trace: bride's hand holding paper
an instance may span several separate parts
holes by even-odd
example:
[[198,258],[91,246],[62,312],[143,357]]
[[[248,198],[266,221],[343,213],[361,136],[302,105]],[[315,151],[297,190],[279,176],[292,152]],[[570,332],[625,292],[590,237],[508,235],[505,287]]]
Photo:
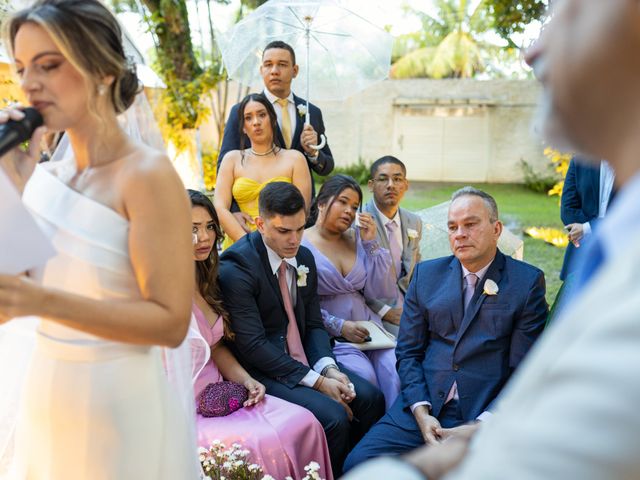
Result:
[[[30,269],[44,264],[55,252],[50,240],[44,235],[27,209],[23,204],[18,192],[1,167],[0,170],[0,225],[4,227],[0,236],[0,274],[7,275],[15,275],[20,274]],[[10,155],[5,155],[1,161]],[[4,312],[0,311],[0,315],[4,315]]]

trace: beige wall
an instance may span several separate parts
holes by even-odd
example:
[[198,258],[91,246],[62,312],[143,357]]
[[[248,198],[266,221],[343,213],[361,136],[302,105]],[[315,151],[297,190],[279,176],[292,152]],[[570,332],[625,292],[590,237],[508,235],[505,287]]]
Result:
[[[538,84],[534,81],[497,80],[493,81],[416,79],[412,80],[387,80],[343,102],[323,102],[317,104],[322,108],[328,139],[338,165],[345,165],[356,161],[360,156],[368,163],[385,154],[395,154],[407,164],[410,178],[414,180],[437,181],[522,182],[522,173],[519,163],[522,158],[538,170],[546,166],[542,143],[532,135],[531,123],[539,90]],[[404,133],[404,146],[400,149],[400,136]]]

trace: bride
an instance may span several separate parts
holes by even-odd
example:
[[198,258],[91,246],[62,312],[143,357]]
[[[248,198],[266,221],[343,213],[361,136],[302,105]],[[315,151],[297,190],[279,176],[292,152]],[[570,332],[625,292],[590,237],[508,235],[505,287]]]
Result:
[[[43,115],[46,129],[67,132],[73,155],[67,160],[36,165],[43,127],[35,131],[27,153],[17,148],[0,159],[1,166],[23,194],[23,201],[54,245],[56,256],[27,276],[0,275],[0,323],[23,321],[22,316],[40,316],[33,355],[25,382],[16,431],[13,473],[17,479],[77,480],[90,478],[185,479],[198,478],[189,422],[182,414],[177,393],[169,387],[160,346],[175,347],[182,343],[188,328],[194,287],[189,203],[179,179],[167,157],[129,138],[119,126],[116,116],[131,105],[140,88],[133,68],[129,66],[121,43],[122,33],[114,16],[97,0],[42,0],[5,20],[5,45],[12,55],[26,99]],[[20,119],[24,114],[15,108],[0,112],[0,123]]]

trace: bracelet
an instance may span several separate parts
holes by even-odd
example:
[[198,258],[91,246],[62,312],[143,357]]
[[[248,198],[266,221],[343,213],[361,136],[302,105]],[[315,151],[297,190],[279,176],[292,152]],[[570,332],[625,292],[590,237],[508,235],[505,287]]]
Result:
[[325,376],[329,369],[335,369],[339,372],[340,370],[337,365],[333,364],[329,364],[322,369],[320,373],[323,376]]
[[319,391],[321,386],[323,382],[325,377],[321,375],[319,378],[319,382],[317,386],[317,387],[314,388]]

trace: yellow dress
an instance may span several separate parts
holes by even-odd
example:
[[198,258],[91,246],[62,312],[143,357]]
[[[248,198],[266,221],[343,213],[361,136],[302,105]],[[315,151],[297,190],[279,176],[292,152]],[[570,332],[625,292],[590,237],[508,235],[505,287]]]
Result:
[[[292,183],[291,177],[278,176],[261,183],[253,179],[246,177],[239,177],[235,179],[232,188],[232,194],[240,209],[240,211],[248,215],[253,219],[258,215],[258,202],[259,194],[266,185],[273,182],[285,182]],[[222,245],[223,250],[231,246],[234,242],[231,238],[226,235]],[[249,227],[253,232],[257,227],[253,224],[248,224]]]

